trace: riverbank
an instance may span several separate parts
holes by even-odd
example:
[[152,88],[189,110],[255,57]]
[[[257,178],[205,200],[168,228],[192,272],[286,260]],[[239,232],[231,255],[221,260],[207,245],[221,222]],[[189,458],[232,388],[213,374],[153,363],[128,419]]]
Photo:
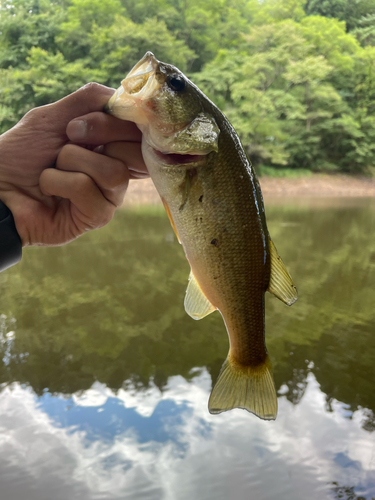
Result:
[[[375,197],[375,179],[360,177],[356,177],[341,175],[332,175],[317,174],[306,177],[296,178],[279,178],[263,177],[259,179],[264,198],[293,197],[293,198],[302,197],[318,198],[347,197],[352,198]],[[131,181],[125,201],[124,205],[160,204],[161,201],[151,179],[139,181]]]

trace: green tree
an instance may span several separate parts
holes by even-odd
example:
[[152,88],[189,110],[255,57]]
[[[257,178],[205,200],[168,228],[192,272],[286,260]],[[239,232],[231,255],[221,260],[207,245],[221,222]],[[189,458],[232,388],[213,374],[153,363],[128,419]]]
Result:
[[352,73],[354,65],[353,56],[358,52],[360,47],[358,42],[355,37],[345,32],[345,23],[340,21],[319,16],[312,16],[304,18],[301,22],[301,33],[304,38],[310,45],[310,49],[309,53],[312,55],[321,55],[332,65],[331,82],[343,88],[345,82]]
[[368,45],[375,46],[375,12],[362,17],[358,23],[357,29],[354,29],[352,33],[353,33],[364,47]]
[[66,15],[67,19],[61,24],[58,36],[56,38],[59,47],[68,61],[89,57],[91,44],[91,35],[98,29],[111,26],[115,19],[116,15],[122,15],[125,11],[122,6],[120,0],[72,0],[72,4],[68,7]]
[[110,26],[95,30],[90,36],[90,61],[97,61],[97,66],[102,71],[105,83],[117,87],[131,67],[151,48],[160,60],[168,61],[185,71],[190,61],[194,59],[194,52],[187,47],[183,41],[177,39],[173,34],[169,32],[164,21],[159,21],[155,18],[146,20],[140,25],[123,16],[117,16]]
[[257,25],[268,24],[273,22],[277,22],[289,19],[296,21],[300,21],[305,15],[304,7],[305,7],[306,0],[265,0],[259,3],[254,16],[254,26]]
[[237,129],[246,149],[257,166],[268,165],[279,167],[364,172],[374,165],[374,93],[373,89],[374,61],[373,43],[374,32],[375,0],[320,2],[313,0],[184,0],[152,0],[148,2],[131,0],[18,0],[3,0],[0,5],[0,131],[6,131],[31,107],[48,103],[60,98],[91,80],[117,87],[126,74],[147,50],[152,50],[159,59],[174,64],[193,78],[226,113]]
[[345,21],[347,30],[350,31],[357,27],[363,17],[369,14],[375,14],[375,0],[362,0],[358,1],[346,0],[307,0],[305,7],[306,15],[317,15],[332,18],[336,18],[341,21]]
[[55,38],[58,33],[65,14],[60,2],[53,3],[49,0],[18,0],[14,2],[10,0],[1,0],[0,5],[0,68],[14,68],[19,67],[25,64],[31,47],[38,47],[44,50],[49,50],[54,51],[57,47]]
[[252,28],[249,34],[244,36],[238,50],[220,51],[216,58],[194,77],[210,96],[225,112],[236,128],[249,155],[256,166],[267,164],[278,167],[299,168],[317,170],[341,170],[354,172],[365,171],[375,163],[373,128],[374,119],[373,94],[374,54],[370,47],[362,49],[354,36],[345,32],[345,24],[335,19],[313,16],[303,18],[299,23],[288,20]]
[[[311,47],[305,38],[299,25],[291,21],[287,21],[253,28],[249,36],[245,36],[242,55],[234,58],[232,53],[222,54],[208,66],[197,78],[208,90],[213,98],[225,92],[225,111],[239,133],[243,143],[255,165],[270,163],[281,166],[286,165],[293,168],[327,168],[327,164],[323,165],[324,155],[319,145],[321,132],[321,124],[332,118],[339,110],[341,103],[341,97],[329,82],[332,67],[322,55],[310,56]],[[212,71],[216,65],[216,76],[223,74],[216,88],[212,81]],[[233,62],[237,62],[237,69],[232,71]],[[236,74],[235,80],[229,78]],[[232,72],[231,76],[228,72],[228,67]]]

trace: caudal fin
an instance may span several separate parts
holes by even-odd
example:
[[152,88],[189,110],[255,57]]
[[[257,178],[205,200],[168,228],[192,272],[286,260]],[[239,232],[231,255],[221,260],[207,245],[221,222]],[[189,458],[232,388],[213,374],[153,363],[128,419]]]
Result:
[[275,420],[277,413],[277,398],[269,361],[268,356],[263,364],[256,367],[252,367],[242,366],[234,362],[229,355],[224,363],[209,399],[209,410],[211,414],[216,414],[236,408],[240,408],[245,409],[263,419],[268,420]]

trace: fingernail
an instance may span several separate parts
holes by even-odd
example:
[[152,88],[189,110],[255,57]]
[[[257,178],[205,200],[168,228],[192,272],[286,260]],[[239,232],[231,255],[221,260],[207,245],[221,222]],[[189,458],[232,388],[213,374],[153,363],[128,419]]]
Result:
[[104,146],[102,145],[98,146],[92,151],[96,153],[102,154],[104,150]]
[[66,132],[70,140],[75,141],[81,141],[86,138],[87,132],[87,122],[84,120],[73,120],[68,124]]

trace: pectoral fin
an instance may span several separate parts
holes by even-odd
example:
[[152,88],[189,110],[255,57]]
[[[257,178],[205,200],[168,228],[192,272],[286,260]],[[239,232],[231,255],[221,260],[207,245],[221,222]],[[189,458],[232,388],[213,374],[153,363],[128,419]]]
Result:
[[176,228],[174,222],[168,205],[166,201],[162,196],[161,199],[164,206],[165,210],[167,214],[171,225],[173,229],[179,243],[181,244],[181,242]]
[[191,272],[189,277],[189,281],[186,293],[184,302],[185,310],[193,319],[198,320],[203,318],[217,309],[211,304],[202,291],[197,281],[192,272]]
[[296,302],[298,297],[296,288],[286,268],[277,251],[275,246],[269,237],[269,242],[271,262],[271,273],[268,291],[272,293],[282,301],[289,306]]

